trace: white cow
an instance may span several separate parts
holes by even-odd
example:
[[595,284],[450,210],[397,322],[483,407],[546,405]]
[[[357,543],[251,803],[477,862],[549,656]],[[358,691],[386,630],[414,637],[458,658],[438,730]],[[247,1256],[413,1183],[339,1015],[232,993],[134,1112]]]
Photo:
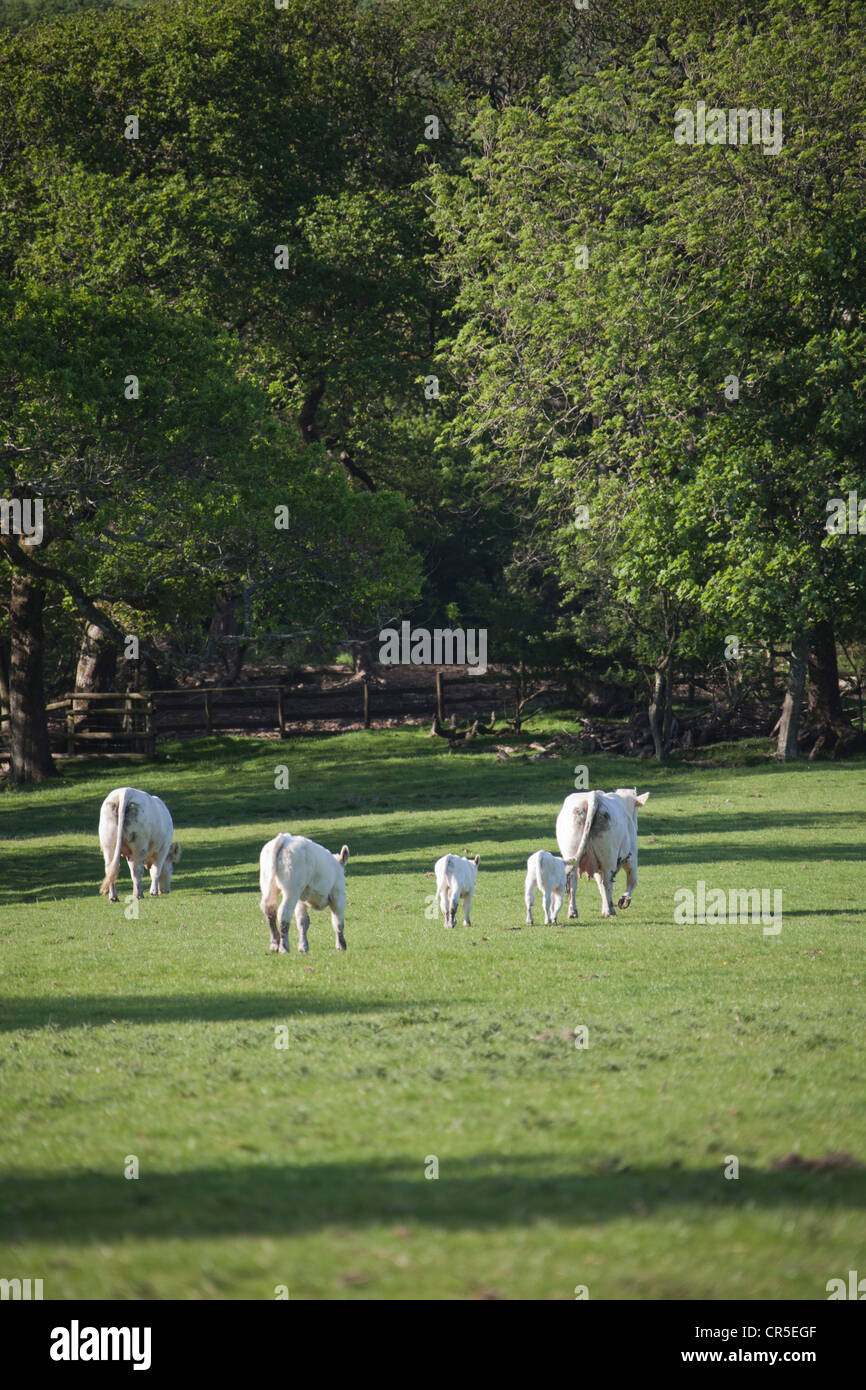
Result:
[[526,925],[533,925],[532,908],[536,891],[540,891],[543,895],[545,924],[555,924],[558,915],[566,896],[571,870],[563,859],[543,850],[534,853],[528,857],[525,883]]
[[99,891],[108,894],[110,902],[118,902],[117,875],[121,854],[128,860],[133,884],[133,897],[142,898],[142,874],[145,867],[149,869],[151,880],[150,895],[167,894],[170,890],[173,868],[181,853],[180,845],[173,841],[174,827],[168,808],[160,798],[127,786],[118,788],[108,794],[101,807],[99,826],[99,838],[105,862],[105,877]]
[[[338,856],[305,837],[284,833],[265,843],[260,855],[261,908],[270,929],[270,950],[281,954],[289,951],[288,929],[293,912],[298,930],[298,951],[308,953],[307,931],[309,924],[309,907],[320,911],[329,906],[337,951],[345,951],[344,922],[346,903],[345,865],[349,857],[349,848],[344,844]],[[277,898],[280,893],[282,898],[277,912]]]
[[459,900],[463,902],[464,926],[471,926],[470,917],[471,900],[475,889],[480,856],[476,855],[472,860],[449,853],[437,860],[435,866],[438,903],[445,918],[445,927],[453,928],[456,924],[456,913]]
[[639,795],[633,788],[607,793],[597,791],[570,794],[566,797],[556,822],[556,837],[563,858],[573,862],[571,877],[569,918],[577,918],[576,888],[578,873],[595,879],[602,898],[602,917],[616,916],[612,895],[615,875],[622,866],[626,872],[626,890],[616,905],[623,909],[628,907],[638,880],[637,865],[637,811],[648,801],[649,793]]

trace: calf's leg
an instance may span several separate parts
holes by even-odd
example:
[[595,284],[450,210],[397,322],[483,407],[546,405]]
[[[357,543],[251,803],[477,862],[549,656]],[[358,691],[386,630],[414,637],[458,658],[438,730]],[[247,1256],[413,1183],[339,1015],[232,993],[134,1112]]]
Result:
[[[307,934],[310,919],[307,907],[303,902],[298,902],[294,913],[298,934],[298,951],[301,953],[308,953],[309,949],[308,945]],[[288,940],[286,936],[287,949],[288,947]]]
[[260,905],[269,927],[270,937],[270,951],[277,952],[280,946],[280,936],[277,926],[277,886],[273,882],[267,892],[263,894]]
[[[281,888],[282,896],[277,915],[277,925],[279,932],[277,951],[281,954],[289,953],[290,948],[288,932],[292,917],[298,904],[298,896],[289,894],[285,888]],[[301,946],[301,934],[299,921],[299,950],[307,948]]]
[[527,875],[525,883],[526,924],[531,926],[533,923],[532,908],[534,900],[536,884],[533,876]]
[[345,951],[347,948],[344,933],[344,918],[345,904],[335,903],[331,902],[331,918],[332,924],[335,934],[335,948],[339,951]]

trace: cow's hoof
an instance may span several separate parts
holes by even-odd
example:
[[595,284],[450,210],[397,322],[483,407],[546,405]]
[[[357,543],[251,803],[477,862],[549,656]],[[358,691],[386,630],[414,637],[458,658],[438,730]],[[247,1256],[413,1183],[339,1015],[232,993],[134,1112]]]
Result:
[[568,918],[571,920],[578,920],[578,913],[570,909],[568,913]]
[[630,896],[624,895],[620,897],[617,903],[617,908],[622,909],[627,909],[630,905]]
[[269,951],[272,953],[277,953],[280,949],[279,945],[275,943],[271,942],[269,946]]
[[339,952],[346,952],[347,948],[345,941],[336,943],[336,950]]
[[281,944],[277,949],[277,954],[289,954],[289,948]]

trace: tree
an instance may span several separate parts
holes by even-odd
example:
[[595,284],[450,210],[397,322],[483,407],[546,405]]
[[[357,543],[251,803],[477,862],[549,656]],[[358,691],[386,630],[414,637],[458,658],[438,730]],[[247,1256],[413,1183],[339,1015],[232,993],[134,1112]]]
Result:
[[[794,14],[770,4],[746,36],[735,20],[719,26],[713,34],[675,32],[665,45],[650,42],[628,69],[599,69],[574,94],[479,117],[476,135],[484,150],[459,177],[437,171],[432,178],[444,271],[456,285],[461,322],[448,356],[465,389],[450,432],[503,476],[533,484],[554,514],[598,476],[616,479],[622,503],[615,575],[638,612],[662,592],[701,611],[714,627],[797,646],[824,623],[850,620],[861,604],[866,572],[863,548],[825,530],[825,501],[861,484],[864,382],[863,139],[858,82],[864,55],[845,28],[845,7],[802,4]],[[674,113],[701,100],[724,109],[766,107],[767,93],[789,118],[781,151],[674,143]],[[795,680],[787,696],[794,711],[800,687]]]

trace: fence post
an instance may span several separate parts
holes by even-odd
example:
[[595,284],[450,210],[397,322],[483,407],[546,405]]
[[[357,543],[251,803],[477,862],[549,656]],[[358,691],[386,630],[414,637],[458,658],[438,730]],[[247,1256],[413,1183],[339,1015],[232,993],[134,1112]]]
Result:
[[366,679],[363,682],[363,709],[364,729],[367,730],[370,728],[370,710],[369,685]]
[[445,716],[444,711],[443,679],[441,670],[436,669],[435,678],[437,714],[440,725],[444,723]]
[[[75,724],[74,703],[70,698],[67,708],[66,718],[67,752],[67,756],[74,756],[75,752]],[[86,707],[89,707],[89,701]]]
[[206,732],[209,736],[212,732],[212,713],[211,694],[210,690],[205,690],[205,712]]
[[154,714],[154,703],[152,694],[148,694],[145,706],[145,752],[151,759],[155,759],[155,737]]
[[285,727],[284,698],[282,685],[277,687],[277,718],[279,734],[279,738],[282,740],[286,738]]

